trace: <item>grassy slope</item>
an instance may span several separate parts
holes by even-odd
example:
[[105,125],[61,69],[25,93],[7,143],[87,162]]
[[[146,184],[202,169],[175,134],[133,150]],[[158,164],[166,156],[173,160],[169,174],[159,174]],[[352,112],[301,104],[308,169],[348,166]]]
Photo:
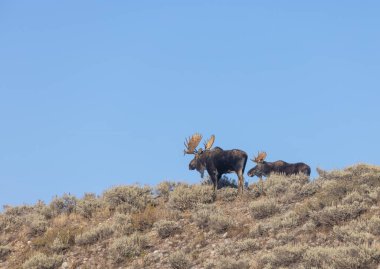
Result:
[[48,205],[41,203],[35,205],[7,208],[0,216],[0,268],[281,268],[376,268],[380,260],[380,166],[356,165],[343,170],[329,172],[319,171],[320,176],[313,182],[302,176],[286,177],[274,174],[260,185],[252,185],[241,197],[237,196],[236,189],[224,188],[218,191],[217,199],[213,201],[211,187],[199,185],[192,186],[162,182],[156,189],[160,197],[152,197],[149,187],[121,186],[106,190],[100,198],[88,193],[81,200],[69,195],[57,197]]

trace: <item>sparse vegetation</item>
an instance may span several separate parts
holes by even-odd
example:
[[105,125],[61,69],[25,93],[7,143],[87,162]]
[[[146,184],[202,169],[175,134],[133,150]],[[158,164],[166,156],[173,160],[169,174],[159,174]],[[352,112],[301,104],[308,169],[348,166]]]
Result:
[[236,260],[232,258],[228,257],[222,257],[218,263],[217,264],[216,268],[219,269],[249,269],[250,267],[249,262],[246,260]]
[[195,207],[198,203],[206,204],[214,202],[214,197],[212,187],[207,185],[195,185],[191,186],[186,184],[180,184],[170,193],[169,200],[169,206],[174,209],[177,209],[183,211],[187,209],[191,209]]
[[279,211],[279,207],[274,199],[267,199],[263,200],[260,200],[252,202],[251,202],[249,206],[251,211],[251,215],[256,219],[263,219],[269,217],[273,215]]
[[121,213],[132,213],[139,212],[145,209],[148,205],[153,203],[152,189],[148,187],[130,186],[117,186],[105,191],[103,195],[105,201],[111,210],[115,210]]
[[5,258],[11,251],[11,249],[7,246],[0,246],[0,260]]
[[191,267],[190,259],[184,252],[180,251],[177,251],[175,252],[169,256],[169,262],[171,266],[171,268],[176,269],[187,269]]
[[175,221],[161,220],[159,222],[155,223],[155,227],[157,230],[158,235],[162,238],[166,238],[173,235],[175,233],[180,229]]
[[113,227],[114,231],[120,235],[128,235],[133,233],[134,229],[132,222],[132,217],[129,215],[124,214],[120,213],[115,213],[114,217],[113,218]]
[[148,246],[148,242],[146,236],[136,233],[130,236],[124,236],[120,238],[115,239],[111,245],[109,250],[111,258],[117,263],[125,261],[126,259],[135,257],[140,255],[144,249]]
[[225,216],[221,210],[216,209],[216,207],[212,205],[201,205],[194,214],[193,216],[193,220],[194,220],[198,227],[202,229],[209,228],[219,233],[225,232],[231,225],[231,219],[226,216]]
[[98,212],[103,205],[102,201],[96,197],[96,195],[92,193],[86,193],[83,198],[83,199],[78,200],[76,205],[77,207],[76,209],[77,213],[86,218],[90,219],[97,212]]
[[53,215],[57,215],[65,213],[65,214],[69,214],[74,212],[76,208],[77,200],[78,199],[74,196],[69,194],[65,194],[61,197],[56,196],[50,204],[50,209]]
[[40,201],[34,205],[6,206],[0,216],[0,268],[97,268],[188,268],[226,269],[243,268],[326,268],[376,268],[380,262],[380,167],[360,164],[342,170],[332,171],[319,170],[319,177],[311,181],[307,177],[300,175],[287,177],[283,175],[272,175],[260,184],[260,188],[247,188],[242,196],[238,196],[236,187],[225,183],[214,198],[212,186],[205,184],[190,185],[181,183],[163,182],[154,189],[137,186],[117,186],[105,191],[102,195],[86,194],[81,199],[69,194],[56,197],[48,205]]
[[59,255],[48,256],[42,253],[36,253],[36,254],[32,256],[23,264],[22,268],[25,269],[55,269],[59,267],[62,263],[63,259],[63,257]]
[[166,181],[159,183],[156,187],[157,194],[161,197],[166,201],[169,199],[169,195],[171,191],[173,191],[176,185],[177,185],[175,182]]
[[239,191],[235,188],[228,187],[218,190],[218,199],[220,199],[224,201],[229,202],[233,201],[237,198],[238,192]]
[[96,227],[89,230],[83,233],[78,235],[75,239],[75,242],[79,245],[84,245],[93,244],[97,242],[98,241],[103,240],[107,238],[112,235],[113,231],[111,226],[107,224],[101,224]]

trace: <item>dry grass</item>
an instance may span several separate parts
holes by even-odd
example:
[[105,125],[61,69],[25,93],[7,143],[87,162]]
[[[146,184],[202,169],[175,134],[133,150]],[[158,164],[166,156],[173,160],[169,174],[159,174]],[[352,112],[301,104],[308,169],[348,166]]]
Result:
[[113,243],[110,245],[109,252],[111,259],[117,263],[119,263],[131,258],[141,255],[143,251],[148,245],[148,241],[147,236],[136,233],[130,236],[125,236],[115,239]]
[[208,228],[218,233],[222,233],[226,231],[228,228],[232,226],[232,224],[231,220],[228,216],[224,215],[223,211],[219,210],[215,206],[211,205],[200,205],[193,215],[193,217],[192,218],[199,228],[203,229],[207,229]]
[[117,186],[105,191],[103,194],[103,197],[105,202],[111,210],[115,210],[121,213],[134,213],[143,211],[147,206],[154,203],[152,195],[152,189],[148,187],[130,186]]
[[376,268],[374,267],[379,261],[380,255],[379,250],[372,249],[367,247],[363,245],[356,246],[352,245],[337,247],[319,247],[311,248],[307,249],[303,256],[303,262],[307,267],[322,268],[350,269],[355,269]]
[[306,176],[295,176],[273,175],[263,181],[260,187],[249,188],[239,197],[235,188],[226,187],[229,183],[217,191],[216,201],[211,186],[205,184],[192,185],[164,182],[158,185],[153,193],[152,188],[136,186],[118,186],[107,190],[100,196],[85,194],[83,198],[77,198],[69,194],[54,198],[49,205],[39,201],[34,205],[26,205],[15,207],[6,206],[0,216],[0,268],[59,268],[63,261],[70,268],[219,268],[225,269],[244,268],[260,269],[265,268],[376,268],[380,262],[380,167],[360,164],[342,170],[326,171],[319,170],[320,176],[311,182]]
[[161,238],[165,238],[169,237],[173,235],[179,231],[179,227],[177,223],[178,222],[166,220],[161,220],[157,222],[154,225],[156,229],[158,234]]
[[113,231],[112,227],[108,224],[101,224],[97,226],[77,235],[75,238],[75,243],[79,245],[84,245],[93,244],[99,241],[106,239],[112,235],[114,231]]
[[171,190],[172,192],[177,184],[177,183],[169,181],[165,181],[160,183],[156,186],[156,191],[158,196],[162,197],[165,201],[168,201]]
[[247,260],[237,260],[233,258],[229,257],[222,257],[217,263],[215,267],[215,268],[220,269],[249,269],[250,267],[249,261]]
[[86,193],[83,198],[83,199],[78,200],[76,206],[76,212],[80,215],[86,218],[91,219],[104,205],[103,201],[97,198],[95,194],[91,193]]
[[176,269],[186,269],[191,268],[191,264],[190,257],[183,252],[181,251],[177,251],[175,252],[169,256],[169,261],[171,268]]
[[7,258],[5,257],[10,254],[11,250],[10,247],[6,246],[0,246],[0,260],[5,259],[3,258]]
[[230,202],[234,201],[237,197],[238,196],[238,192],[237,188],[225,187],[227,188],[225,188],[218,190],[217,194],[217,198],[221,200],[226,202]]
[[274,199],[262,199],[260,200],[251,202],[249,206],[251,213],[252,216],[256,219],[262,219],[267,218],[271,216],[280,211],[280,209],[278,205]]
[[176,209],[183,211],[185,210],[194,208],[198,203],[205,204],[212,203],[214,200],[214,195],[213,191],[211,187],[207,185],[193,185],[181,184],[177,186],[170,194],[168,203],[171,208]]
[[37,253],[31,257],[23,264],[22,268],[25,269],[55,269],[59,267],[62,263],[63,259],[63,257],[59,255],[56,255],[48,256],[42,253]]

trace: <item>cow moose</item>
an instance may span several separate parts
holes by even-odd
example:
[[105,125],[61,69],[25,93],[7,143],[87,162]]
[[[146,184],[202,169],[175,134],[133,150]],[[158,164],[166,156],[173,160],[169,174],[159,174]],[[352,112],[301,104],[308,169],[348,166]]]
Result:
[[306,164],[301,162],[299,163],[288,163],[280,160],[273,162],[268,162],[264,161],[267,155],[266,152],[259,152],[257,156],[252,161],[258,164],[247,172],[248,176],[252,177],[255,176],[259,177],[260,179],[264,176],[268,176],[272,173],[282,173],[286,175],[289,175],[302,173],[310,177],[311,168]]
[[223,174],[234,172],[238,175],[238,189],[242,194],[244,183],[244,171],[248,157],[244,151],[238,149],[224,150],[219,147],[211,148],[215,140],[215,136],[213,134],[211,138],[204,143],[204,151],[202,148],[196,149],[202,139],[202,135],[196,133],[184,141],[185,147],[184,154],[194,154],[195,156],[189,164],[189,170],[197,170],[203,179],[204,171],[207,171],[213,183],[214,193],[216,193],[218,182]]

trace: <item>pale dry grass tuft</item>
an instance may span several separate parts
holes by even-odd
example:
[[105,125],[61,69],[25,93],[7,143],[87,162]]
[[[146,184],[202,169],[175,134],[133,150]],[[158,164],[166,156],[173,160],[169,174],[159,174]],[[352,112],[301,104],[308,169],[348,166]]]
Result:
[[161,220],[154,224],[154,226],[156,229],[159,236],[164,239],[173,235],[177,232],[179,231],[179,227],[177,223],[175,221]]
[[37,253],[31,257],[26,261],[24,263],[22,266],[23,269],[55,269],[59,267],[62,263],[64,258],[60,255],[50,255],[48,256],[42,253]]
[[148,187],[130,186],[119,186],[106,190],[103,194],[104,200],[111,210],[115,210],[121,213],[134,213],[143,211],[148,205],[154,204],[152,193],[152,189]]
[[280,209],[278,205],[274,199],[262,199],[260,200],[251,202],[249,205],[250,211],[252,216],[256,219],[262,219],[267,218],[275,214],[280,211]]
[[211,186],[205,185],[193,185],[181,184],[176,186],[174,190],[170,193],[169,198],[169,206],[173,209],[177,209],[182,211],[194,208],[198,204],[206,204],[214,202],[214,194]]
[[171,268],[176,269],[187,269],[191,268],[191,261],[189,256],[187,255],[182,251],[176,251],[169,256],[169,261]]
[[81,234],[77,235],[75,239],[75,243],[79,245],[86,245],[93,244],[99,241],[109,238],[113,233],[114,232],[112,228],[113,227],[108,224],[101,224]]
[[208,228],[218,233],[222,233],[229,229],[232,225],[232,223],[231,218],[225,215],[224,215],[223,211],[222,211],[218,209],[213,205],[200,205],[194,213],[193,212],[192,218],[199,228],[204,229]]
[[144,235],[139,234],[135,233],[130,236],[125,236],[115,239],[112,243],[109,248],[109,252],[111,259],[117,263],[120,263],[126,260],[126,259],[131,258],[138,256],[142,253],[144,249],[148,247],[148,238]]

